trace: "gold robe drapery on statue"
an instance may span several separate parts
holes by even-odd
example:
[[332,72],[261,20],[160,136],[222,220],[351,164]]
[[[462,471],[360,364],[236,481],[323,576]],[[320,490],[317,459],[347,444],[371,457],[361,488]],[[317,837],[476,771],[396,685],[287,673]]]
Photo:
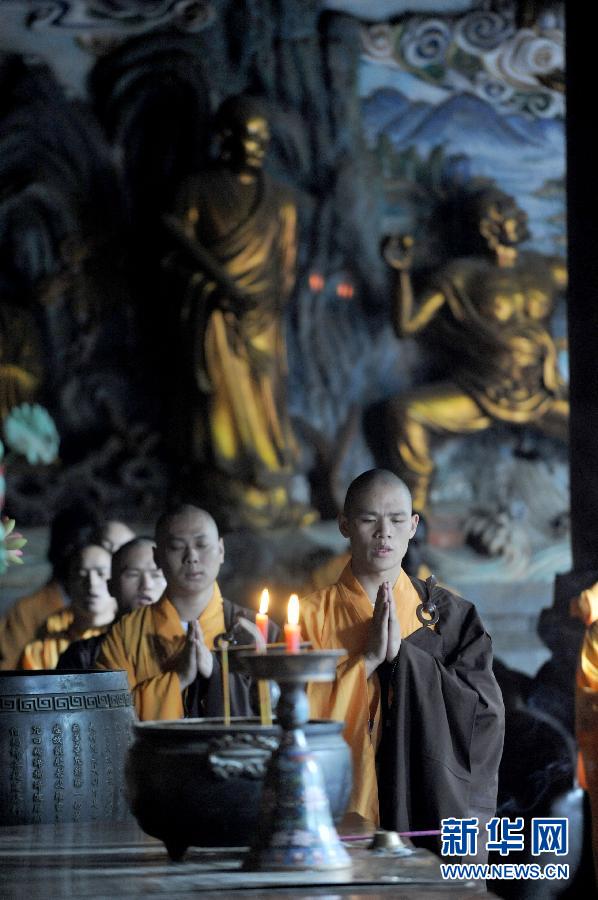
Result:
[[[184,701],[178,674],[170,670],[172,661],[183,646],[185,639],[185,628],[174,606],[165,595],[156,603],[133,611],[114,624],[102,644],[96,665],[99,669],[124,669],[127,673],[130,688],[138,715],[141,720],[154,720],[177,719],[184,717]],[[215,636],[225,631],[222,597],[218,585],[214,585],[212,596],[207,606],[198,619],[206,645],[209,649],[213,648]]]
[[[370,822],[379,823],[379,810],[375,760],[380,724],[380,685],[376,673],[368,681],[363,657],[369,624],[373,614],[373,606],[367,594],[353,574],[350,560],[336,583],[301,600],[302,629],[304,638],[312,643],[314,649],[346,649],[347,655],[338,662],[336,681],[329,683],[316,683],[309,685],[310,715],[314,718],[329,718],[345,721],[344,736],[351,748],[353,767],[353,788],[348,812],[355,812]],[[393,591],[403,639],[422,627],[415,610],[422,601],[407,575],[402,569]]]
[[[262,172],[248,185],[222,165],[195,176],[180,190],[175,214],[190,243],[208,256],[222,274],[220,282],[198,264],[190,277],[182,310],[182,332],[189,348],[197,401],[190,439],[192,460],[209,467],[210,494],[220,498],[224,509],[237,507],[239,522],[259,526],[299,519],[306,511],[294,510],[289,500],[290,480],[296,472],[298,452],[286,407],[285,386],[287,374],[284,309],[295,279],[296,245],[296,208],[288,192]],[[183,427],[189,411],[184,410]]]
[[[233,475],[244,468],[252,472],[257,483],[267,487],[279,480],[276,473],[285,471],[294,459],[296,450],[284,404],[281,397],[282,383],[287,374],[285,346],[282,330],[282,308],[290,290],[289,273],[294,271],[296,213],[292,204],[274,201],[270,184],[264,180],[263,193],[249,218],[208,248],[247,298],[246,308],[215,309],[209,317],[204,338],[204,367],[201,360],[196,360],[198,384],[210,394],[210,438],[212,450],[219,467]],[[203,285],[201,297],[196,302],[209,304],[209,286]]]

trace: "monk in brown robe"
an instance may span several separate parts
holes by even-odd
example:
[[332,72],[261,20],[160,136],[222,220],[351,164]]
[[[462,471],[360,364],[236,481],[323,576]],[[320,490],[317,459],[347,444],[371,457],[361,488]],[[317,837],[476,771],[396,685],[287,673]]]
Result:
[[309,689],[311,716],[345,720],[345,737],[352,750],[354,777],[349,811],[397,832],[441,829],[441,818],[479,816],[481,835],[485,834],[482,824],[494,814],[504,729],[503,699],[492,671],[491,643],[472,604],[428,580],[424,582],[405,573],[401,564],[418,523],[406,485],[391,472],[371,469],[351,484],[339,522],[341,533],[350,540],[352,556],[337,582],[301,601],[303,635],[316,648],[344,648],[347,653],[338,664],[336,681],[328,684],[312,684]]
[[18,669],[55,669],[60,656],[73,641],[88,638],[103,633],[112,622],[116,613],[116,602],[109,592],[108,583],[111,572],[111,554],[100,545],[88,543],[76,550],[72,558],[67,586],[71,601],[71,605],[49,617],[41,638],[27,644],[19,660]]
[[[141,720],[176,719],[188,716],[222,715],[223,707],[221,670],[218,654],[213,652],[215,639],[219,634],[230,631],[238,620],[248,633],[243,643],[253,640],[252,613],[223,598],[216,580],[224,557],[224,546],[213,518],[203,510],[191,505],[183,505],[162,516],[157,524],[155,559],[166,580],[166,591],[158,602],[131,612],[114,625],[103,642],[96,665],[102,669],[126,669],[137,713]],[[247,677],[232,672],[229,679],[231,695],[231,715],[252,715],[249,696],[250,682]]]

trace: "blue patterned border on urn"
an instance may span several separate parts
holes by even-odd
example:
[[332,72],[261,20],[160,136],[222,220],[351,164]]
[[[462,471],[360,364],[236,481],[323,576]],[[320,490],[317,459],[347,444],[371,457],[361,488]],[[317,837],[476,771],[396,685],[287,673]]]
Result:
[[132,698],[128,691],[107,692],[63,694],[24,695],[0,696],[0,712],[17,713],[71,711],[113,709],[119,709],[132,706]]

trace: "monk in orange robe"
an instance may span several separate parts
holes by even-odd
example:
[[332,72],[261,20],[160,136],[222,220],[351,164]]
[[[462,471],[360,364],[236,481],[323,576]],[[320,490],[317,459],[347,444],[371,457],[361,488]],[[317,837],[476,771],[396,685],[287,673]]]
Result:
[[598,877],[598,620],[594,620],[586,632],[582,646],[576,680],[576,733],[582,760],[580,771],[580,782],[589,794],[592,816],[592,837],[595,868]]
[[116,613],[116,600],[109,594],[108,583],[111,572],[111,554],[99,545],[86,543],[75,551],[72,558],[67,584],[71,602],[71,606],[50,616],[45,627],[45,631],[40,638],[27,644],[19,661],[18,668],[29,670],[38,669],[55,669],[60,656],[73,641],[88,638],[102,633],[113,620]]
[[[0,670],[10,670],[16,667],[25,646],[37,636],[48,618],[66,606],[68,598],[65,590],[58,579],[53,578],[36,591],[17,600],[0,621]],[[52,628],[52,622],[47,627]]]
[[400,566],[418,525],[407,486],[391,472],[372,469],[351,483],[339,522],[341,533],[350,540],[352,556],[336,583],[302,600],[302,631],[315,649],[331,648],[346,649],[334,682],[309,685],[311,716],[345,720],[345,737],[351,747],[353,762],[353,789],[349,810],[370,822],[397,831],[439,830],[442,817],[478,815],[481,823],[494,814],[504,727],[503,701],[492,671],[491,643],[472,604],[435,584],[433,577],[426,582],[408,576]]
[[[224,546],[213,518],[205,511],[191,505],[183,505],[161,517],[157,525],[155,559],[166,580],[165,593],[157,603],[135,610],[115,623],[103,642],[96,665],[99,669],[126,669],[137,713],[141,720],[175,719],[191,716],[222,715],[222,677],[218,655],[213,652],[215,637],[233,628],[237,620],[253,635],[251,612],[223,599],[216,579],[224,558]],[[250,683],[246,676],[230,673],[231,715],[252,715],[249,695]]]
[[[112,568],[108,587],[117,604],[117,619],[138,608],[157,602],[163,594],[166,584],[163,574],[156,564],[154,556],[155,543],[152,538],[140,536],[134,538],[123,545],[112,555]],[[56,669],[93,669],[106,633],[74,641],[60,657]]]
[[0,670],[10,670],[16,667],[26,645],[36,639],[45,637],[54,630],[62,631],[65,627],[63,617],[54,618],[54,614],[67,608],[71,601],[66,585],[72,553],[82,542],[86,534],[91,541],[99,543],[112,553],[122,544],[134,537],[134,533],[126,524],[116,520],[109,520],[100,525],[91,510],[77,506],[64,508],[53,519],[50,528],[50,539],[48,551],[48,558],[52,566],[52,575],[47,583],[32,593],[17,600],[0,620]]

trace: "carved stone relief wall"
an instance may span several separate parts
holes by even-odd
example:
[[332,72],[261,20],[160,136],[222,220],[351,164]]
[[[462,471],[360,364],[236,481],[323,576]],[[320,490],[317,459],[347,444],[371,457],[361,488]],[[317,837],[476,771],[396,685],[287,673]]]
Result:
[[213,156],[210,117],[222,99],[237,92],[259,96],[268,111],[273,136],[265,169],[295,192],[299,214],[298,276],[286,321],[289,364],[288,402],[301,450],[303,481],[297,489],[326,516],[333,514],[349,478],[375,462],[384,462],[383,407],[387,400],[433,376],[436,362],[421,343],[396,338],[390,320],[394,280],[380,253],[381,238],[394,231],[412,231],[427,265],[446,262],[445,237],[435,215],[440,201],[486,178],[517,198],[529,216],[532,250],[552,255],[564,252],[562,41],[562,8],[555,3],[376,3],[259,0],[195,2],[9,2],[2,3],[0,143],[0,249],[3,285],[0,315],[5,319],[0,354],[36,379],[32,394],[54,414],[62,437],[61,462],[50,470],[11,469],[7,493],[22,521],[40,523],[75,491],[123,515],[159,509],[172,485],[173,471],[166,424],[175,385],[170,373],[177,348],[171,325],[173,300],[165,286],[161,262],[169,248],[160,222],[182,180]]

